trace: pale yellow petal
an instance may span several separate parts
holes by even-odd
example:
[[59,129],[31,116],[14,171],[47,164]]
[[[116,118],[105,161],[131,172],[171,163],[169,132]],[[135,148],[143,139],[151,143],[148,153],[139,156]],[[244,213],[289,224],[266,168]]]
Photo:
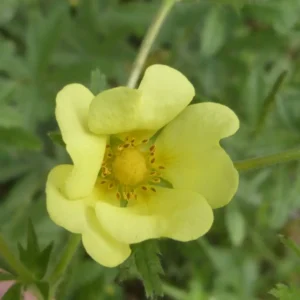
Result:
[[88,124],[91,131],[98,134],[114,134],[131,131],[135,130],[139,126],[141,121],[140,110],[142,95],[138,90],[125,87],[118,87],[104,91],[96,96],[91,103],[89,111],[89,122]]
[[159,64],[148,67],[138,89],[143,95],[143,99],[141,107],[141,114],[143,117],[145,129],[154,130],[160,129],[173,119],[191,102],[195,94],[195,91],[193,86],[187,78],[180,72],[173,68],[163,65],[157,65]]
[[47,209],[51,219],[58,225],[66,229],[71,232],[76,233],[81,233],[86,226],[85,204],[83,200],[74,200],[72,201],[66,198],[66,197],[62,191],[66,181],[66,179],[72,170],[73,166],[69,165],[59,165],[51,170],[48,176],[46,187],[46,199]]
[[106,136],[97,136],[88,130],[88,114],[89,106],[94,96],[87,88],[79,84],[70,84],[62,89],[58,94],[56,100],[56,118],[60,128],[64,142],[66,143],[66,148],[72,159],[74,166],[72,172],[66,182],[65,188],[65,192],[69,198],[74,199],[84,197],[91,193],[99,172],[101,165],[105,149],[106,140]]
[[98,200],[92,198],[95,197],[95,193],[91,194],[88,198],[77,200],[68,200],[62,192],[62,189],[68,176],[72,170],[73,166],[69,165],[61,165],[52,169],[48,177],[46,188],[46,197],[47,209],[51,219],[58,225],[73,233],[82,234],[83,244],[86,250],[93,259],[104,266],[111,267],[118,265],[124,261],[130,254],[130,249],[128,244],[125,244],[116,240],[103,229],[97,221],[93,208],[88,205]]
[[239,127],[239,123],[238,119],[232,110],[222,105],[214,103],[200,103],[202,104],[191,105],[165,128],[156,140],[156,155],[157,163],[165,166],[162,176],[173,184],[173,188],[186,188],[198,192],[204,196],[213,208],[224,206],[230,201],[236,192],[238,185],[238,173],[234,167],[232,161],[219,144],[220,139],[231,135],[235,133]]
[[153,65],[147,69],[138,89],[133,89],[126,87],[121,87],[115,88],[102,92],[94,98],[91,104],[89,114],[89,127],[92,132],[99,134],[117,134],[134,132],[144,136],[148,134],[152,134],[165,125],[182,111],[191,101],[195,93],[193,86],[183,74],[176,70],[167,66],[161,65]]
[[211,208],[206,201],[200,194],[185,190],[166,189],[158,187],[156,193],[149,191],[143,196],[139,194],[140,201],[136,204],[125,208],[114,206],[106,202],[98,202],[96,205],[96,213],[98,220],[102,227],[116,239],[125,243],[137,243],[148,239],[166,237],[181,241],[187,241],[194,240],[205,234],[211,227],[213,220],[213,214]]
[[83,244],[88,254],[96,261],[100,264],[107,267],[114,267],[119,265],[122,263],[130,256],[131,250],[128,244],[123,243],[113,238],[103,230],[103,229],[99,224],[95,215],[95,212],[91,207],[88,212],[88,223],[89,225],[88,230],[85,231],[82,237]]

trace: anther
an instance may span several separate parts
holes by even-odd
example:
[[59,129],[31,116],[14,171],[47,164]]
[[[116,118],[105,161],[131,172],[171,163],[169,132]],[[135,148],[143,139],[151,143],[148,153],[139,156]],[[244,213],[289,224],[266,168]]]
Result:
[[156,189],[152,187],[151,188],[150,187],[151,191],[156,192]]
[[155,183],[160,183],[161,179],[157,177],[158,178],[154,178],[150,180]]
[[145,186],[141,186],[141,188],[145,191],[147,191],[149,189]]
[[122,146],[125,148],[127,148],[131,145],[127,143]]
[[155,171],[151,171],[150,174],[150,176],[156,176],[157,174],[157,172]]
[[165,169],[165,167],[164,166],[160,166],[157,168],[161,169]]
[[110,145],[107,144],[106,147],[107,149],[110,148]]
[[117,149],[118,151],[122,151],[123,149],[123,145],[118,145]]
[[143,142],[141,143],[145,144],[143,143],[148,143],[149,139],[145,139],[141,141]]
[[154,146],[153,144],[150,148],[150,152],[155,152],[156,148],[155,144]]
[[110,183],[108,187],[108,189],[112,189],[114,187],[114,183]]
[[111,155],[113,154],[109,153],[106,155],[110,158],[113,156]]
[[121,199],[121,195],[120,192],[118,192],[117,191],[116,196],[119,201]]
[[155,162],[155,158],[152,158],[150,161],[151,165],[152,164]]

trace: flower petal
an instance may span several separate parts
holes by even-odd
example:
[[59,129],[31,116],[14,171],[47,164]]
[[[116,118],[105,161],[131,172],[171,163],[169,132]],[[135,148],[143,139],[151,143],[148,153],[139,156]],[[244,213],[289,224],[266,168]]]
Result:
[[139,111],[140,109],[142,94],[137,90],[126,87],[119,87],[107,90],[97,95],[90,104],[88,124],[91,131],[98,134],[114,134],[131,131],[135,130],[140,124],[141,120]]
[[165,125],[178,115],[191,101],[195,93],[193,86],[183,74],[176,70],[167,66],[161,65],[153,65],[147,69],[138,89],[133,89],[126,87],[120,87],[108,90],[101,93],[95,97],[91,104],[89,114],[89,127],[92,132],[99,134],[118,134],[126,132],[133,132],[146,131],[151,132],[151,134]]
[[195,94],[195,91],[193,86],[185,76],[180,72],[172,68],[165,65],[151,65],[146,71],[138,89],[143,95],[143,101],[141,107],[141,115],[144,121],[144,129],[156,130],[161,128],[173,119],[191,102]]
[[95,215],[95,211],[93,209],[89,209],[88,214],[88,221],[89,225],[88,230],[86,230],[82,237],[83,244],[88,254],[96,261],[100,264],[107,267],[114,267],[119,265],[122,263],[130,256],[131,250],[128,244],[122,243],[113,238],[103,230],[99,224],[97,219]]
[[98,202],[96,205],[96,213],[98,220],[102,227],[116,239],[125,243],[137,243],[148,239],[166,237],[181,241],[187,241],[194,240],[205,234],[211,226],[213,221],[213,214],[211,208],[203,197],[197,193],[185,190],[166,189],[157,187],[155,193],[149,191],[148,194],[138,195],[139,203],[125,208],[114,206],[106,202]]
[[68,176],[72,170],[73,166],[69,165],[60,165],[51,170],[49,175],[46,187],[47,203],[47,210],[52,220],[58,225],[73,233],[82,234],[83,244],[86,250],[93,259],[104,266],[111,267],[115,266],[123,262],[130,254],[130,245],[119,242],[109,235],[97,222],[93,208],[89,207],[88,205],[98,200],[92,198],[96,196],[93,192],[88,198],[77,200],[68,200],[62,192],[62,188]]
[[65,189],[68,198],[74,199],[87,196],[92,190],[96,181],[101,165],[105,150],[106,140],[106,136],[97,136],[90,132],[88,128],[88,112],[89,106],[94,96],[87,88],[79,84],[71,84],[62,89],[58,94],[56,100],[56,118],[60,128],[64,142],[66,143],[66,148],[72,159],[74,167],[69,177],[66,182]]
[[87,223],[85,211],[85,207],[86,205],[83,199],[77,200],[68,200],[64,194],[62,193],[66,180],[71,172],[72,172],[73,166],[69,165],[59,165],[51,170],[49,174],[46,186],[46,191],[47,209],[51,219],[58,225],[66,229],[71,232],[76,233],[82,233]]
[[235,133],[239,127],[239,122],[234,112],[227,107],[216,103],[201,103],[190,106],[174,120],[166,126],[159,136],[156,141],[156,159],[157,163],[166,166],[162,173],[162,177],[171,182],[174,188],[180,188],[189,189],[198,192],[203,195],[210,205],[214,208],[220,207],[225,205],[231,200],[237,189],[238,185],[238,174],[231,160],[219,144],[220,139],[231,135]]

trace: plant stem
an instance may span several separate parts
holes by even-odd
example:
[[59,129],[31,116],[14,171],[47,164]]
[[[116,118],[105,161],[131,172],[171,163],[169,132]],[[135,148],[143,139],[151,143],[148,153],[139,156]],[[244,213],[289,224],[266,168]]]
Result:
[[65,272],[73,257],[81,241],[81,235],[76,234],[72,234],[70,237],[68,242],[55,268],[52,273],[49,277],[49,281],[51,285],[52,286],[56,284],[60,279]]
[[246,171],[254,169],[268,167],[276,164],[283,163],[295,160],[300,160],[300,149],[292,149],[294,150],[290,150],[278,153],[260,157],[238,161],[234,163],[235,167],[238,171]]
[[33,281],[33,277],[31,273],[13,253],[13,252],[9,247],[7,243],[1,233],[0,234],[0,254],[1,256],[7,263],[16,273],[23,282],[30,283]]
[[133,88],[135,87],[143,68],[148,55],[155,40],[163,23],[174,4],[175,4],[176,0],[164,0],[161,6],[147,32],[144,38],[142,43],[138,54],[134,62],[132,70],[127,85],[128,87]]

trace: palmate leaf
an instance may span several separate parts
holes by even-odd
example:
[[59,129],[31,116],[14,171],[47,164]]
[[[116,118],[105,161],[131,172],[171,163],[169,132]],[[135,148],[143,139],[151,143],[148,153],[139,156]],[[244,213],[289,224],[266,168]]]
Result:
[[268,293],[274,296],[276,298],[280,300],[296,300],[300,299],[300,289],[296,287],[290,287],[284,284],[278,283],[275,288],[274,288]]
[[53,243],[51,243],[42,250],[41,251],[38,243],[38,239],[33,225],[30,219],[28,223],[27,238],[27,243],[25,249],[19,242],[18,247],[20,259],[29,270],[34,274],[37,279],[42,279],[44,276],[47,270],[50,258],[51,253],[53,248]]

